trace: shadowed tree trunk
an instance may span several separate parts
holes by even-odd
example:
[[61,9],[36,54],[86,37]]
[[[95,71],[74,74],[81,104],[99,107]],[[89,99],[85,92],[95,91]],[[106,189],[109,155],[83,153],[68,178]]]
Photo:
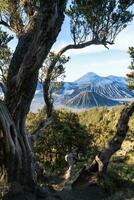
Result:
[[36,88],[38,77],[38,71],[56,39],[59,32],[64,19],[64,13],[66,1],[64,0],[51,0],[47,1],[40,1],[42,5],[39,12],[37,12],[33,18],[32,24],[27,32],[22,34],[19,38],[18,44],[16,49],[13,55],[9,68],[7,84],[7,90],[5,96],[5,104],[0,100],[0,126],[2,130],[5,140],[6,154],[6,167],[8,174],[8,181],[12,183],[13,182],[17,182],[22,185],[29,186],[34,186],[35,180],[36,167],[33,158],[33,154],[31,148],[29,144],[28,135],[25,128],[25,122],[27,114],[29,111],[31,102],[33,98]]
[[1,130],[3,134],[3,139],[5,144],[5,148],[4,163],[8,173],[8,180],[9,182],[20,181],[24,183],[25,183],[25,176],[20,176],[20,174],[27,174],[28,177],[26,178],[29,180],[29,184],[32,176],[32,170],[29,170],[28,167],[30,163],[28,165],[26,158],[26,156],[29,158],[29,162],[31,162],[29,153],[27,156],[26,153],[26,148],[24,142],[21,138],[21,135],[17,133],[17,131],[15,125],[11,116],[5,104],[1,101],[0,102],[0,124]]

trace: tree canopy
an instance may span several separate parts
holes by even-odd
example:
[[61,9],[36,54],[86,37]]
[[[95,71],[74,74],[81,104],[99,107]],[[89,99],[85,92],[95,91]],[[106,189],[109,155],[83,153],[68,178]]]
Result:
[[68,13],[71,18],[71,32],[74,42],[78,44],[84,41],[88,38],[92,40],[97,40],[102,41],[102,44],[107,45],[107,43],[112,44],[113,44],[114,41],[118,33],[126,27],[128,22],[132,20],[133,16],[133,13],[128,10],[128,9],[134,2],[130,0],[131,1],[122,1],[118,0],[118,1],[114,0],[110,1],[104,0],[94,0],[96,1],[88,0],[74,0],[71,5],[69,10]]
[[13,38],[13,37],[8,35],[7,33],[1,30],[1,27],[0,29],[0,84],[4,94],[6,91],[6,90],[7,74],[9,65],[11,58],[11,53],[12,55],[10,48],[9,49],[8,44]]

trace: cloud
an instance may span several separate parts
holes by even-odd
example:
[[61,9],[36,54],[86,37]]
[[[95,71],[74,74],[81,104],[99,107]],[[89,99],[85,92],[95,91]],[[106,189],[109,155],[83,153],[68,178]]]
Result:
[[130,63],[130,60],[126,58],[114,59],[113,58],[111,59],[106,60],[104,56],[104,59],[100,60],[96,59],[92,60],[88,59],[91,61],[89,62],[83,60],[83,64],[78,62],[78,63],[72,61],[72,63],[68,63],[66,67],[66,76],[65,80],[68,81],[73,81],[77,79],[83,75],[89,72],[94,72],[98,74],[98,75],[105,76],[110,75],[125,76],[128,71],[128,67]]
[[134,23],[133,23],[129,26],[119,34],[115,41],[115,44],[111,46],[111,49],[115,50],[119,50],[126,51],[128,50],[128,47],[133,46],[134,46],[134,38],[133,40],[134,34]]
[[106,61],[100,62],[94,62],[90,63],[90,66],[103,67],[105,66],[103,65],[110,67],[116,66],[120,67],[124,66],[128,66],[130,63],[128,59],[114,60],[112,61],[111,59]]

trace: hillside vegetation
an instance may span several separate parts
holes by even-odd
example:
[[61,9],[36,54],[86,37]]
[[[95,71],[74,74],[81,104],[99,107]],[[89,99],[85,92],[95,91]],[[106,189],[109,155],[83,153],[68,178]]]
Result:
[[[47,179],[43,178],[47,175],[59,177],[60,175],[65,173],[66,169],[68,168],[67,164],[65,160],[65,155],[70,152],[73,148],[78,147],[78,160],[76,164],[77,170],[81,169],[85,164],[90,165],[95,156],[104,146],[108,140],[113,137],[115,133],[116,127],[120,113],[124,106],[118,106],[110,109],[106,107],[95,108],[76,113],[65,109],[61,109],[54,111],[53,116],[53,120],[51,124],[45,129],[44,133],[34,144],[34,150],[37,162],[41,169],[40,173],[40,177],[38,177],[38,182],[43,185]],[[126,138],[122,145],[121,149],[112,157],[107,173],[108,175],[106,181],[100,183],[100,185],[104,190],[109,197],[104,200],[122,200],[131,199],[134,195],[133,189],[134,185],[134,125],[134,115],[130,118],[129,126],[129,130]],[[36,113],[29,113],[27,120],[27,128],[31,134],[34,132],[40,123],[46,116],[45,109],[39,111]]]
[[[80,167],[84,164],[90,163],[94,157],[104,146],[107,141],[115,134],[116,126],[120,113],[124,106],[112,107],[114,108],[109,109],[105,107],[99,108],[95,108],[78,113],[74,113],[68,110],[62,109],[55,111],[53,115],[53,120],[52,124],[47,127],[42,137],[39,141],[34,144],[34,149],[39,165],[45,170],[50,172],[50,174],[60,172],[58,168],[62,166],[62,173],[66,168],[66,163],[63,157],[75,147],[77,147],[79,152],[79,158],[78,167]],[[134,172],[133,168],[134,164],[134,126],[133,128],[134,120],[134,116],[132,116],[129,123],[129,131],[125,140],[120,150],[114,155],[110,164],[108,173],[112,174],[112,175],[116,181],[117,175],[124,181],[134,182]],[[27,121],[27,127],[31,133],[33,132],[38,125],[40,121],[45,115],[45,111],[41,110],[37,113],[29,113]]]

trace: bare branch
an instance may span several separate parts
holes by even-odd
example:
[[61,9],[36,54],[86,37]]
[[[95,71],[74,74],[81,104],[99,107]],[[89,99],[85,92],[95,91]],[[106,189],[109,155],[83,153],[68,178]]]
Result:
[[58,53],[59,57],[60,56],[68,50],[73,49],[79,49],[84,48],[91,45],[104,45],[107,49],[107,46],[105,45],[110,44],[110,45],[115,44],[113,42],[105,41],[102,40],[102,41],[95,39],[79,44],[70,44],[61,49]]

